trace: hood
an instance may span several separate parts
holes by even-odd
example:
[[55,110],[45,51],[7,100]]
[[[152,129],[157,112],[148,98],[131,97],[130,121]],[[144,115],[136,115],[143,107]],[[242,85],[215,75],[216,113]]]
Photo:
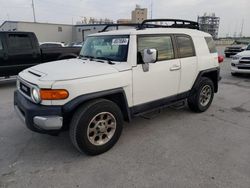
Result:
[[115,65],[111,65],[107,63],[104,63],[93,61],[79,59],[75,58],[77,59],[71,59],[56,61],[48,63],[41,64],[27,69],[27,71],[35,76],[39,77],[39,80],[44,81],[60,81],[67,80],[76,79],[95,76],[109,74],[118,72],[118,69],[113,66]]
[[242,57],[250,57],[250,50],[246,50],[244,51],[243,51],[237,54],[238,55]]

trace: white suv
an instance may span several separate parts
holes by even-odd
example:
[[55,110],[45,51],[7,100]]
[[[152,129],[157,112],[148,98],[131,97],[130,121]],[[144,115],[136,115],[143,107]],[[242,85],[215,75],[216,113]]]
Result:
[[[165,107],[187,99],[188,105],[192,111],[203,112],[208,109],[213,100],[214,94],[218,91],[219,71],[218,55],[211,36],[207,33],[192,29],[197,22],[183,21],[182,25],[178,19],[174,25],[161,28],[146,28],[144,24],[138,29],[121,30],[106,32],[90,35],[84,44],[79,58],[57,61],[34,66],[19,73],[14,99],[15,108],[20,117],[24,120],[28,128],[36,132],[50,134],[56,134],[61,131],[69,129],[72,142],[77,149],[90,155],[97,155],[110,149],[117,141],[121,134],[123,121],[129,121],[133,118],[154,109]],[[187,28],[173,28],[175,27],[189,27]]]
[[233,56],[231,64],[231,72],[232,76],[237,76],[238,74],[242,74],[247,73],[245,74],[250,74],[250,45],[247,45],[249,46],[245,49],[246,50],[239,53],[234,56]]

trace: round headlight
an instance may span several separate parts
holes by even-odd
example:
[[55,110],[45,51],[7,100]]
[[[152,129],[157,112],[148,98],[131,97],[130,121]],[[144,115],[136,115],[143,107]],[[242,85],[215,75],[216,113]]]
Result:
[[37,88],[32,88],[32,93],[31,93],[33,101],[36,103],[40,103],[41,100],[40,95],[40,90]]

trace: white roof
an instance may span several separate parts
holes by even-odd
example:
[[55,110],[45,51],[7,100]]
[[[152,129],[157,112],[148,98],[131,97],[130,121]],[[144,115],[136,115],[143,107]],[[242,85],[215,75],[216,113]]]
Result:
[[93,34],[88,36],[95,36],[112,35],[130,35],[147,34],[186,34],[192,36],[199,36],[203,37],[208,36],[206,37],[211,37],[211,35],[202,31],[197,30],[193,29],[179,28],[148,28],[139,30],[135,29],[127,29],[115,30],[104,32]]

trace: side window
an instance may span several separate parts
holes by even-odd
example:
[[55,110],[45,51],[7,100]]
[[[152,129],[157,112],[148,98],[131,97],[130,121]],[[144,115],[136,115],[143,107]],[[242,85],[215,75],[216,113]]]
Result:
[[214,42],[212,38],[213,37],[205,37],[206,42],[208,46],[209,51],[211,52],[209,53],[217,53],[217,50]]
[[180,58],[183,58],[195,56],[195,52],[193,44],[191,37],[185,36],[177,36],[176,39],[177,39],[177,43],[179,51],[179,54]]
[[171,37],[169,36],[138,36],[138,50],[139,62],[142,62],[141,58],[144,49],[152,48],[157,50],[158,52],[158,61],[173,59],[174,57],[174,52]]
[[3,45],[0,37],[0,50],[3,50]]
[[8,45],[9,43],[9,48],[12,50],[25,50],[32,49],[32,44],[31,40],[29,36],[25,34],[9,34]]

